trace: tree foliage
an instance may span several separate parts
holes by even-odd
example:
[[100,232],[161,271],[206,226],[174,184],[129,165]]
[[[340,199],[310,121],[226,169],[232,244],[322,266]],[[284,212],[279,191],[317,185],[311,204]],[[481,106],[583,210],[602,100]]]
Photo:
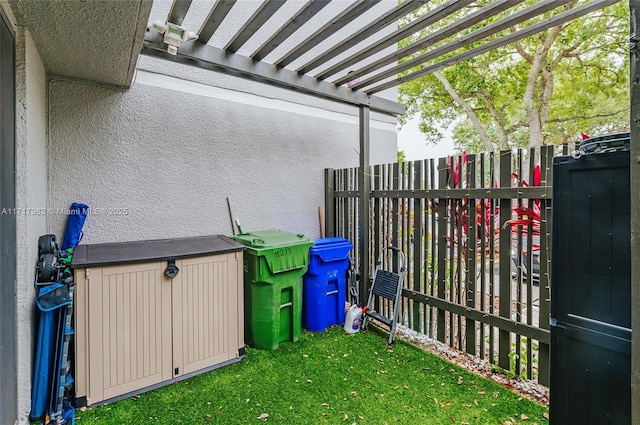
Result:
[[[442,139],[441,128],[451,128],[456,147],[472,152],[547,144],[557,144],[579,139],[580,132],[594,135],[629,129],[629,56],[628,47],[629,25],[629,6],[626,0],[606,8],[456,65],[401,85],[399,91],[400,101],[406,105],[407,113],[401,119],[401,123],[416,115],[420,117],[420,128],[428,142],[435,143]],[[425,32],[403,41],[404,46],[425,35]],[[570,9],[583,3],[574,0],[563,8]],[[528,26],[551,15],[545,15],[521,25]],[[520,7],[533,5],[536,0],[527,0]],[[497,15],[493,20],[503,19],[504,15]],[[463,48],[469,49],[487,40]],[[450,54],[461,53],[462,49]],[[513,27],[509,31],[521,29]]]

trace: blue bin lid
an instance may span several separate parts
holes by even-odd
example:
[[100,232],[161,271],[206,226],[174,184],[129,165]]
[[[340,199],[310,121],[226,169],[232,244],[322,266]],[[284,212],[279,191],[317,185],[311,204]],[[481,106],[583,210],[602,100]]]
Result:
[[344,260],[349,258],[349,251],[354,247],[348,239],[336,237],[330,237],[326,238],[314,239],[314,246],[310,248],[309,255],[316,255],[326,262],[333,261]]
[[351,245],[350,241],[347,239],[339,237],[328,237],[324,238],[319,238],[314,240],[315,246],[318,247],[329,247],[332,245],[337,245],[346,243],[350,245]]

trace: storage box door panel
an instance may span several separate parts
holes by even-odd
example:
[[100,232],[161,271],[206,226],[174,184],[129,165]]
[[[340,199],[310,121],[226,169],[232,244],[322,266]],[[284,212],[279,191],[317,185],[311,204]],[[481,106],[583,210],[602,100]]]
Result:
[[171,303],[170,281],[163,275],[162,263],[154,263],[114,266],[93,269],[88,279],[89,303],[89,321],[88,346],[90,351],[88,368],[90,372],[88,402],[91,404],[159,383],[170,378],[171,356]]
[[174,348],[173,372],[175,377],[210,367],[230,359],[237,357],[238,346],[238,322],[232,318],[237,317],[238,302],[236,285],[229,285],[229,279],[233,278],[237,268],[235,254],[226,254],[178,260],[176,263],[181,271],[173,280],[173,320]]

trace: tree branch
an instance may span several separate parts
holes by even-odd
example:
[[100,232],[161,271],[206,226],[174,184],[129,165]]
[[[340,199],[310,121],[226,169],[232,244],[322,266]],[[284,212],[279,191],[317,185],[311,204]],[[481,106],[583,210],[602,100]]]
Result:
[[445,89],[452,98],[466,113],[471,123],[478,133],[487,150],[489,151],[493,151],[494,147],[484,128],[480,122],[477,116],[468,103],[458,95],[458,94],[453,88],[448,80],[438,70],[432,74],[443,84]]
[[546,121],[546,123],[559,123],[568,122],[576,120],[582,120],[596,118],[606,118],[617,115],[628,110],[624,108],[610,113],[604,114],[582,115],[576,115],[560,118],[551,119]]
[[502,111],[496,108],[495,104],[491,95],[486,88],[480,90],[477,95],[486,104],[488,111],[492,117],[495,124],[498,134],[500,149],[504,150],[509,148],[508,141],[508,135],[505,130],[506,124],[506,119]]

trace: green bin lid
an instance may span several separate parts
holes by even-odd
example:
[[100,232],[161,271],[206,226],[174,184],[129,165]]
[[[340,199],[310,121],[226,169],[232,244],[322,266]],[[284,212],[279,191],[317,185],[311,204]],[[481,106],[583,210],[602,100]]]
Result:
[[315,243],[303,235],[275,230],[265,230],[261,231],[255,231],[233,236],[236,241],[247,246],[247,253],[264,258],[272,274],[305,268],[308,266],[309,258],[309,248]]
[[303,235],[276,230],[263,230],[261,231],[255,231],[234,236],[233,239],[249,247],[256,249],[268,249],[280,246],[293,245],[303,243],[308,243],[313,244],[310,240]]

